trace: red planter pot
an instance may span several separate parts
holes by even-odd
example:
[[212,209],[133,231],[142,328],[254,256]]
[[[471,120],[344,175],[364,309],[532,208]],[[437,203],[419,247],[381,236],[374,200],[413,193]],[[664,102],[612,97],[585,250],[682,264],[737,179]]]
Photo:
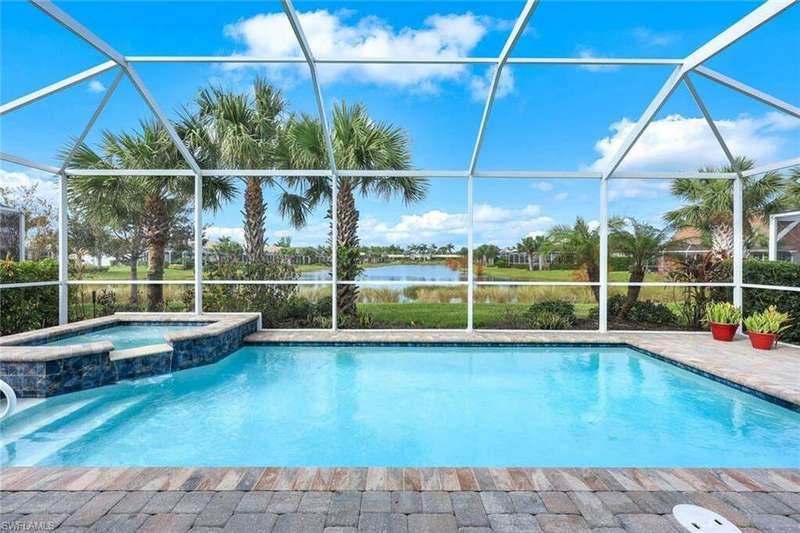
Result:
[[755,349],[764,350],[770,350],[777,344],[778,336],[774,334],[752,332],[748,332],[752,347]]
[[723,324],[711,322],[710,327],[712,336],[715,340],[728,342],[732,341],[739,326],[735,324]]

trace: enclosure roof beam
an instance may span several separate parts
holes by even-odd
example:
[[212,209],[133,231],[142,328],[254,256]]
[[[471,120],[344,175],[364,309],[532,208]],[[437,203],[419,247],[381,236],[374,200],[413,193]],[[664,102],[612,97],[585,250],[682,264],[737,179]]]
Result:
[[726,29],[696,50],[684,59],[681,65],[677,67],[650,103],[632,130],[626,138],[607,166],[604,173],[604,179],[611,175],[619,166],[668,98],[674,92],[681,80],[687,73],[781,13],[798,0],[770,0],[765,2]]
[[52,174],[59,174],[59,169],[53,166],[40,163],[27,159],[3,152],[0,152],[0,160],[6,161],[12,163],[29,168],[38,170]]
[[[126,61],[130,63],[227,63],[248,64],[271,63],[306,63],[306,58],[295,56],[259,56],[231,55],[229,56],[125,56]],[[315,57],[313,61],[317,64],[497,64],[497,57]],[[589,65],[680,65],[683,59],[643,58],[607,58],[603,57],[591,58],[555,57],[509,57],[506,64]]]
[[800,166],[800,157],[778,162],[753,168],[743,172],[743,176],[747,177],[774,171],[782,170],[790,167]]
[[63,161],[59,170],[59,174],[63,173],[68,165],[71,161],[76,151],[80,148],[100,115],[118,86],[124,74],[124,70],[119,70],[117,74],[98,105],[88,122]]
[[[688,75],[683,78],[684,83],[690,92],[698,107],[705,119],[713,134],[733,169],[736,165],[735,158],[721,134],[709,112],[704,102],[697,91],[689,76]],[[741,177],[741,171],[736,171],[737,175]]]
[[320,84],[317,74],[316,66],[314,57],[299,20],[299,18],[291,0],[282,0],[283,8],[298,42],[309,69],[321,123],[323,130],[324,141],[331,169],[335,174],[336,170],[336,165],[329,125],[326,117],[325,106]]
[[[182,176],[192,176],[196,174],[190,169],[98,169],[66,168],[64,174],[75,176],[150,176],[159,177]],[[330,170],[294,170],[272,169],[201,169],[200,176],[228,176],[232,177],[253,176],[267,177],[276,176],[318,176],[323,177],[332,175]]]
[[705,77],[753,98],[797,118],[800,118],[800,108],[790,104],[729,77],[715,71],[704,66],[699,66],[693,71]]
[[694,69],[724,50],[765,23],[781,13],[794,4],[797,0],[768,0],[736,22],[685,58],[683,65],[684,72]]
[[675,68],[673,72],[650,103],[629,134],[623,141],[621,146],[614,155],[604,171],[603,179],[606,179],[614,173],[655,116],[669,97],[677,87],[683,75],[683,70],[680,66]]
[[538,4],[538,0],[527,0],[527,1],[510,34],[497,60],[496,66],[494,71],[478,131],[477,136],[469,166],[469,173],[472,174],[475,172],[486,129],[503,68],[508,60],[511,53],[534,11]]
[[779,241],[786,237],[786,236],[800,224],[800,220],[795,220],[790,222],[790,224],[779,233],[776,238],[776,241]]
[[[602,172],[586,171],[525,171],[485,170],[476,172],[472,176],[478,178],[495,178],[499,179],[516,178],[541,179],[602,179]],[[372,170],[340,169],[335,173],[341,176],[364,177],[403,177],[436,179],[441,178],[467,178],[470,174],[465,170]],[[202,169],[200,175],[205,176],[227,176],[231,177],[250,176],[277,177],[295,177],[312,176],[321,177],[332,176],[333,172],[328,169]],[[190,169],[110,169],[66,168],[63,173],[74,176],[191,176],[195,173]],[[683,178],[706,179],[735,179],[736,173],[717,172],[675,171],[673,172],[617,172],[610,179],[668,179]]]
[[34,5],[76,35],[110,58],[125,70],[129,78],[167,132],[183,158],[196,174],[200,175],[200,168],[190,151],[180,138],[171,122],[165,115],[132,66],[126,62],[125,57],[49,0],[30,0]]
[[83,71],[74,75],[23,96],[0,106],[0,115],[2,115],[25,106],[49,95],[65,89],[77,84],[85,80],[96,76],[117,66],[114,61],[108,61],[101,64]]

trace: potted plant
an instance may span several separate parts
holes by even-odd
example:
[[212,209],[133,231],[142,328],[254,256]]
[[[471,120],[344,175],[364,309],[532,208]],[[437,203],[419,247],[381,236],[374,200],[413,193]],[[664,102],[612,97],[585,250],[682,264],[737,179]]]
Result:
[[747,333],[750,338],[753,348],[763,350],[770,350],[776,345],[780,334],[789,327],[789,314],[785,313],[779,312],[775,306],[769,306],[765,311],[755,313],[745,318],[744,323]]
[[705,321],[710,327],[712,335],[715,340],[729,342],[733,340],[742,317],[740,309],[734,305],[728,302],[711,302],[706,305],[705,312]]

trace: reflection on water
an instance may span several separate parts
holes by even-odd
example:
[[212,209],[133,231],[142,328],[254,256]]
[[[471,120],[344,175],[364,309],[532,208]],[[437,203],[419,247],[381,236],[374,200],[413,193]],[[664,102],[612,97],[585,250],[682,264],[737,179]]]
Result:
[[[361,274],[357,277],[356,281],[407,281],[411,282],[428,281],[467,281],[467,275],[465,271],[454,270],[445,265],[439,264],[405,264],[399,265],[373,266],[365,268]],[[320,270],[301,273],[301,279],[306,280],[326,281],[331,279],[329,270]],[[401,288],[406,285],[390,285],[394,288]],[[381,285],[370,285],[380,287]]]

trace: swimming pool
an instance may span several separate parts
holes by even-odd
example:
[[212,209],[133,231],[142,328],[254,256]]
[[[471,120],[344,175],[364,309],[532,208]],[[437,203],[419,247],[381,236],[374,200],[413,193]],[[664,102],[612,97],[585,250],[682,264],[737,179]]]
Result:
[[208,325],[204,323],[172,325],[162,324],[130,325],[119,325],[96,330],[85,333],[67,337],[44,344],[48,346],[63,346],[108,340],[112,342],[116,350],[135,348],[149,345],[166,343],[166,334],[195,327]]
[[566,466],[800,467],[800,414],[624,347],[498,347],[328,346],[246,346],[220,362],[158,378],[150,378],[52,398],[16,416],[0,428],[3,447],[2,465],[131,466]]

